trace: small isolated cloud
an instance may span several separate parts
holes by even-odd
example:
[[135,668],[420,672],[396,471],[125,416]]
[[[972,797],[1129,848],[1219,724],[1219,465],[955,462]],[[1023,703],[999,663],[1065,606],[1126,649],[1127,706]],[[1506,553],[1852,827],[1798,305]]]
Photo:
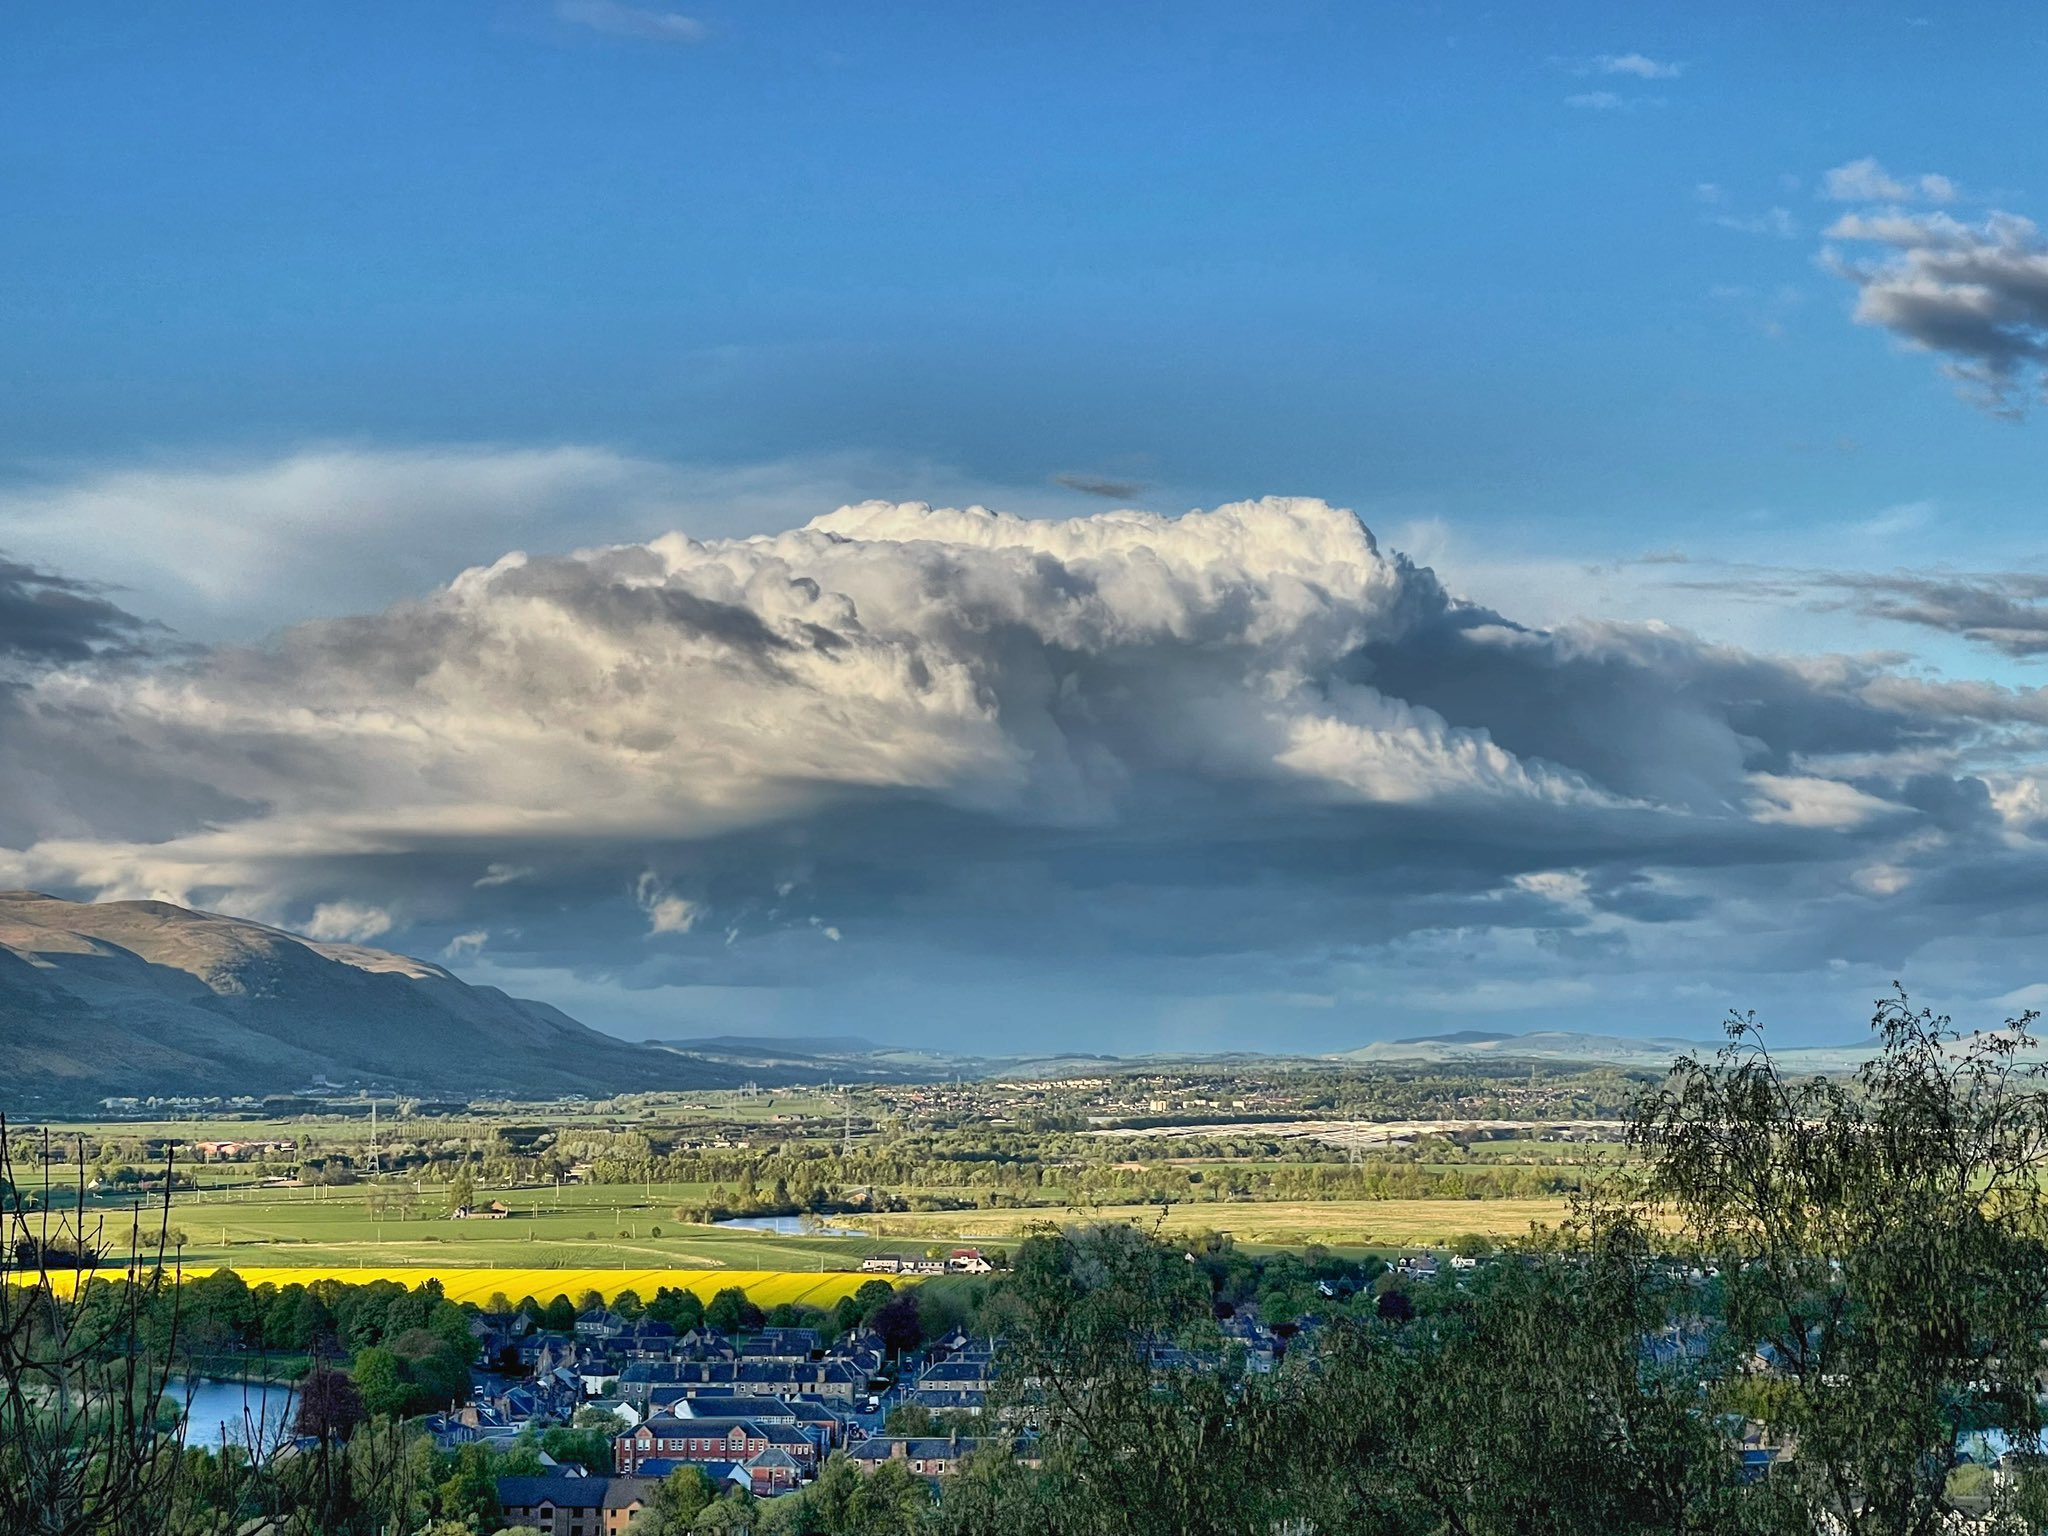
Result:
[[1623,54],[1605,54],[1596,56],[1591,62],[1592,69],[1601,74],[1627,76],[1644,80],[1673,79],[1682,74],[1684,66],[1680,63],[1659,61],[1636,51]]
[[1902,177],[1891,175],[1875,157],[1865,157],[1828,170],[1823,179],[1821,193],[1826,199],[1839,202],[1895,203],[1918,202],[1944,204],[1954,201],[1959,193],[1951,178],[1933,173]]
[[653,871],[646,871],[640,877],[635,888],[636,899],[648,920],[648,936],[688,934],[701,914],[697,904],[666,891]]
[[1061,472],[1050,477],[1054,483],[1079,492],[1104,498],[1121,500],[1136,497],[1149,488],[1148,482],[1132,479],[1124,479],[1079,472]]
[[489,932],[482,928],[455,935],[442,950],[442,957],[451,963],[459,963],[476,958],[483,950],[489,940]]
[[1578,109],[1604,112],[1633,110],[1634,100],[1609,91],[1596,91],[1573,94],[1565,97],[1565,104]]
[[627,5],[614,0],[557,0],[555,15],[561,21],[613,36],[663,44],[698,44],[708,36],[706,26],[699,20],[679,13]]
[[392,930],[393,920],[388,911],[381,907],[350,901],[337,901],[317,905],[303,931],[307,937],[324,942],[364,943]]
[[2041,393],[2048,364],[2048,246],[2031,220],[1996,210],[1974,225],[1939,212],[1911,212],[1893,209],[1843,215],[1827,232],[1833,240],[1883,249],[1878,257],[1849,256],[1831,248],[1822,253],[1823,265],[1858,288],[1855,321],[1885,330],[1912,349],[1939,355],[1943,372],[1959,384],[1965,397],[1996,415],[2016,419],[2023,414],[2028,388]]
[[1706,222],[1719,227],[1747,234],[1762,235],[1785,239],[1796,238],[1800,232],[1797,221],[1787,208],[1772,207],[1760,213],[1748,215],[1721,213],[1708,216]]
[[488,889],[511,884],[532,876],[535,872],[533,867],[493,862],[487,868],[485,874],[474,881],[473,886],[477,889]]

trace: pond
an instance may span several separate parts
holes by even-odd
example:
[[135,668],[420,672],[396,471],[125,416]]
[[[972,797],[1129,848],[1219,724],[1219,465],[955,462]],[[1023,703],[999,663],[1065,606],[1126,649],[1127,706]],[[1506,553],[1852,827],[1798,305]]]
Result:
[[187,1445],[217,1451],[224,1443],[249,1444],[252,1429],[259,1434],[263,1449],[273,1449],[288,1431],[294,1395],[289,1384],[212,1380],[171,1377],[166,1388],[167,1401],[184,1407]]
[[868,1236],[867,1232],[857,1229],[826,1224],[816,1219],[799,1216],[753,1216],[724,1218],[714,1223],[717,1227],[785,1236]]

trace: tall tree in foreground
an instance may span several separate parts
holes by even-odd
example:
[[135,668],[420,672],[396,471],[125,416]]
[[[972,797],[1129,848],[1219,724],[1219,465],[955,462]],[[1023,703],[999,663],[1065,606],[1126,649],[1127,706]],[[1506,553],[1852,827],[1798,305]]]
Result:
[[[30,1536],[117,1536],[148,1530],[178,1473],[182,1448],[175,1430],[158,1422],[177,1334],[176,1291],[159,1299],[172,1166],[165,1161],[163,1204],[147,1212],[139,1204],[125,1215],[117,1255],[134,1278],[111,1283],[88,1277],[113,1247],[103,1218],[91,1212],[81,1150],[75,1187],[53,1188],[48,1172],[54,1161],[47,1131],[37,1147],[41,1170],[32,1202],[15,1172],[5,1119],[0,1122],[0,1331],[0,1530]],[[153,1308],[170,1347],[153,1359],[141,1348]]]
[[992,1328],[1005,1340],[995,1422],[1025,1423],[1040,1432],[1044,1466],[1028,1503],[1002,1511],[1009,1521],[988,1527],[1058,1536],[1144,1536],[1163,1531],[1215,1536],[1271,1531],[1295,1494],[1290,1463],[1294,1449],[1280,1432],[1282,1396],[1270,1378],[1247,1372],[1241,1351],[1227,1347],[1214,1322],[1210,1281],[1183,1248],[1124,1224],[1034,1235],[1020,1246]]
[[1470,1536],[1727,1536],[1754,1529],[1731,1445],[1703,1407],[1713,1355],[1685,1347],[1704,1340],[1690,1288],[1663,1272],[1633,1221],[1606,1214],[1580,1228],[1569,1247],[1522,1251],[1466,1280],[1429,1287],[1413,1320],[1342,1319],[1328,1329],[1299,1385],[1296,1482],[1313,1529]]
[[[2042,1064],[2025,1060],[2033,1014],[1967,1037],[1901,994],[1880,1004],[1874,1021],[1882,1049],[1851,1081],[1787,1076],[1765,1048],[1753,1015],[1730,1019],[1729,1042],[1712,1061],[1683,1060],[1668,1083],[1641,1103],[1630,1136],[1645,1161],[1648,1196],[1669,1211],[1694,1262],[1718,1271],[1729,1335],[1742,1352],[1736,1376],[1721,1390],[1728,1406],[1769,1428],[1791,1451],[1767,1482],[1791,1522],[1863,1536],[1930,1536],[1949,1524],[1948,1481],[1972,1432],[1995,1431],[2026,1461],[2039,1457],[2044,1422],[2036,1387],[2048,1358],[2048,1258],[2042,1178],[2048,1159],[2048,1109]],[[2037,1529],[2010,1508],[2000,1515],[2009,1529]],[[2032,1496],[2024,1473],[2014,1503]]]

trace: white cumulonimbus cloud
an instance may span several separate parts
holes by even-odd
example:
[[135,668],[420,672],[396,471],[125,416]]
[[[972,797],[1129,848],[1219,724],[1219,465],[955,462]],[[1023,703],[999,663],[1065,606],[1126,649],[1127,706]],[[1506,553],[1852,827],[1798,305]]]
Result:
[[651,984],[775,985],[873,967],[1035,961],[1198,989],[1254,985],[1291,996],[1437,964],[1459,944],[1566,997],[1568,975],[1666,966],[1740,924],[1770,923],[1742,963],[1786,969],[1851,950],[1890,962],[1929,933],[1900,903],[1947,900],[1954,921],[1970,910],[1932,871],[2033,858],[2035,757],[2008,699],[1911,681],[1877,660],[1755,657],[1657,625],[1577,624],[1543,631],[1454,598],[1431,572],[1381,548],[1355,515],[1312,499],[1267,498],[1174,517],[1124,510],[1054,521],[880,501],[844,507],[784,533],[706,541],[673,534],[563,556],[511,554],[382,612],[299,624],[268,643],[142,663],[114,656],[51,663],[6,697],[0,761],[18,792],[0,812],[0,880],[100,896],[161,896],[296,925],[322,938],[412,945],[515,973],[522,964]]

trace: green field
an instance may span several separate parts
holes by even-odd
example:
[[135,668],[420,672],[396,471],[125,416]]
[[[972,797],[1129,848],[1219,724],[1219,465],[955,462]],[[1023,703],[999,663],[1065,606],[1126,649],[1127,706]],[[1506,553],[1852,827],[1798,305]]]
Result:
[[[514,1213],[505,1219],[447,1220],[442,1188],[429,1184],[422,1188],[364,1185],[296,1189],[213,1186],[174,1195],[169,1223],[184,1236],[183,1257],[188,1267],[213,1265],[361,1268],[426,1265],[472,1268],[829,1270],[857,1268],[864,1255],[891,1247],[881,1238],[770,1235],[685,1223],[674,1218],[675,1207],[704,1199],[703,1185],[570,1186],[479,1191],[479,1201],[500,1200]],[[411,1215],[399,1202],[411,1191]]]
[[1199,1203],[1160,1207],[1115,1206],[1067,1211],[999,1210],[880,1216],[871,1221],[877,1233],[915,1242],[979,1239],[1010,1240],[1035,1225],[1047,1222],[1129,1221],[1175,1234],[1208,1230],[1227,1232],[1246,1244],[1294,1247],[1316,1242],[1335,1248],[1412,1247],[1442,1244],[1459,1235],[1476,1233],[1497,1239],[1524,1236],[1532,1225],[1556,1225],[1569,1214],[1565,1201],[1554,1199],[1439,1200],[1369,1201]]
[[774,1235],[679,1222],[673,1208],[703,1197],[697,1185],[576,1186],[480,1191],[480,1199],[500,1199],[514,1214],[504,1220],[448,1220],[436,1185],[414,1193],[412,1216],[395,1214],[396,1189],[362,1185],[307,1189],[212,1188],[174,1196],[170,1225],[185,1236],[182,1254],[186,1267],[329,1267],[336,1273],[402,1266],[583,1270],[720,1269],[808,1272],[855,1269],[867,1254],[978,1240],[1011,1243],[1039,1224],[1124,1219],[1177,1232],[1215,1229],[1255,1244],[1408,1247],[1442,1243],[1467,1232],[1505,1239],[1564,1219],[1568,1207],[1559,1199],[1202,1202],[1168,1207],[1130,1205],[957,1211],[842,1217],[870,1236]]

